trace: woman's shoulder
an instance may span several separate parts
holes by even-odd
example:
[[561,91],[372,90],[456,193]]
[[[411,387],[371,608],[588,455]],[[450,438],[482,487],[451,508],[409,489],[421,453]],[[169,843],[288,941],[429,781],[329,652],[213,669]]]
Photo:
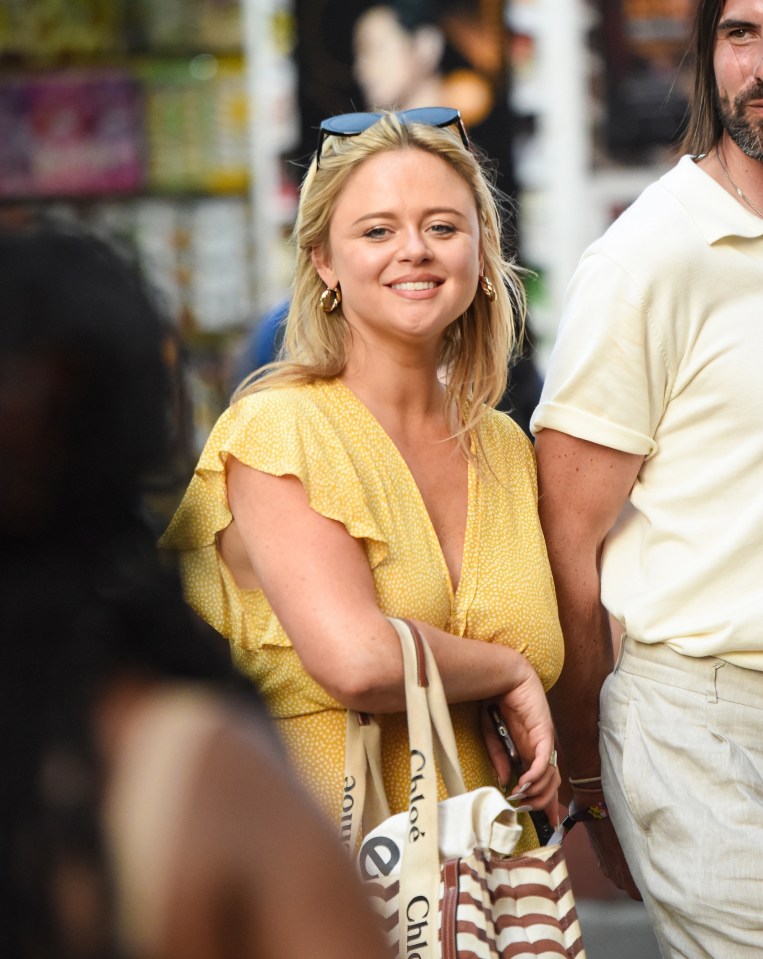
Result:
[[210,438],[213,446],[223,445],[232,437],[245,437],[249,440],[264,434],[271,434],[281,442],[300,433],[321,433],[326,431],[333,416],[332,412],[341,402],[341,392],[335,388],[335,381],[315,381],[265,387],[234,400],[218,419]]
[[481,421],[479,429],[481,442],[486,450],[494,448],[498,451],[510,451],[518,455],[525,456],[532,453],[532,445],[529,439],[522,429],[507,413],[494,409],[487,409]]
[[498,480],[500,484],[514,489],[527,484],[534,489],[537,486],[534,449],[529,439],[520,426],[506,413],[490,408],[482,418],[479,428],[479,447],[478,454],[487,464],[487,473]]
[[335,403],[337,390],[332,388],[335,381],[316,380],[309,382],[268,386],[245,395],[233,401],[227,411],[230,418],[247,418],[264,414],[289,416],[295,413],[309,414],[309,410],[316,410],[328,404]]

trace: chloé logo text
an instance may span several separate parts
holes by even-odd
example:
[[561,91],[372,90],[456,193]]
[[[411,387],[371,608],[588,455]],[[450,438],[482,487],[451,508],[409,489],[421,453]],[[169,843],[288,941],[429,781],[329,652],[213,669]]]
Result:
[[426,774],[426,758],[420,750],[414,749],[411,753],[411,795],[409,809],[409,842],[415,842],[425,834],[416,824],[419,818],[419,809],[418,805],[424,798],[423,788]]

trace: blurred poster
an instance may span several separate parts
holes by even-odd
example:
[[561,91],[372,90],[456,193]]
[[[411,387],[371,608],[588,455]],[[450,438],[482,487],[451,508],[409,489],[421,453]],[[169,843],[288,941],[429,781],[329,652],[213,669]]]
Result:
[[136,191],[143,183],[142,144],[141,140],[142,108],[138,85],[131,76],[117,71],[84,74],[70,73],[52,74],[6,80],[0,88],[0,196],[72,196]]
[[[502,0],[395,0],[389,3],[371,3],[366,0],[297,0],[297,56],[299,76],[298,92],[302,131],[296,169],[301,173],[315,148],[320,121],[333,114],[374,109],[408,109],[421,106],[452,106],[461,110],[471,140],[491,159],[500,189],[512,197],[516,192],[512,147],[515,124],[509,106],[507,58],[509,39]],[[506,246],[513,247],[513,238],[509,238]]]
[[648,160],[656,150],[676,144],[682,132],[690,93],[688,51],[696,0],[600,0],[602,13],[602,53],[605,65],[605,92],[606,114],[604,137],[606,149],[615,157],[626,160]]

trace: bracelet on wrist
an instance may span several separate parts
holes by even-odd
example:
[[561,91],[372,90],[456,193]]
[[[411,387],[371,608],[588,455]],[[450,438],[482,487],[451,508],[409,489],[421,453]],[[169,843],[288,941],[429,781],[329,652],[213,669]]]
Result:
[[593,787],[572,786],[571,788],[574,794],[581,794],[585,796],[603,795],[603,789],[601,785]]
[[583,787],[589,785],[601,784],[602,780],[601,774],[597,776],[582,778],[574,778],[570,777],[568,780],[569,784],[574,787]]

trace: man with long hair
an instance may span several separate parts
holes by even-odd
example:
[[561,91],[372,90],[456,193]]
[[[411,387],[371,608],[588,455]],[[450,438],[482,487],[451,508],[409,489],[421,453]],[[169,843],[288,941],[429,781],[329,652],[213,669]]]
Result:
[[[541,516],[552,562],[566,644],[565,668],[551,698],[573,798],[605,873],[620,887],[646,902],[664,957],[758,957],[763,944],[763,376],[763,0],[699,0],[694,38],[696,78],[691,115],[679,163],[645,192],[584,254],[570,285],[541,403],[534,416],[540,479]],[[615,667],[610,623],[615,622],[619,653]]]

